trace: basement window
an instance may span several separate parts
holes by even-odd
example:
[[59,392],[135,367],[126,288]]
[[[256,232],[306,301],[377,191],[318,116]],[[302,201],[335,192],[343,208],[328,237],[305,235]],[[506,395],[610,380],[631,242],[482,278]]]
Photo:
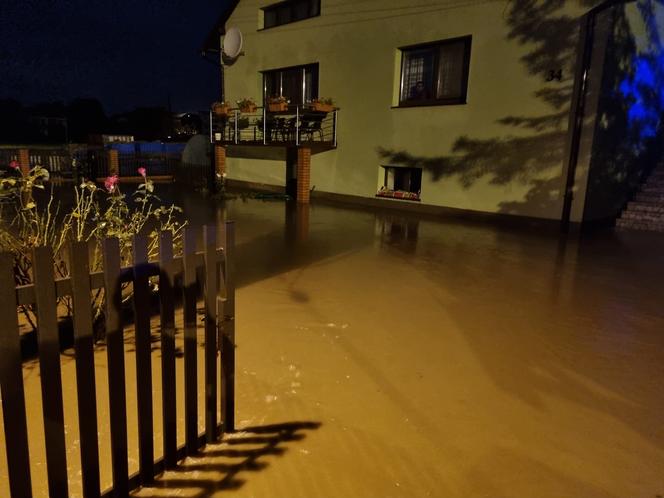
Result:
[[395,166],[382,166],[384,170],[384,183],[376,195],[378,197],[383,197],[415,201],[419,201],[421,189],[422,172],[421,168]]

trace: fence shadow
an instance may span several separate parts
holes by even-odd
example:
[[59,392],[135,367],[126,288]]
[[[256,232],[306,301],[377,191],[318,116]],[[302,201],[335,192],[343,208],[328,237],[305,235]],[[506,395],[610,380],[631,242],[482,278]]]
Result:
[[[201,498],[210,496],[215,492],[237,490],[247,481],[239,477],[240,472],[256,472],[267,468],[269,463],[258,460],[264,456],[282,456],[288,449],[284,444],[303,440],[306,436],[306,431],[316,430],[321,426],[321,422],[303,421],[292,422],[244,428],[235,433],[228,434],[220,444],[206,446],[198,456],[188,458],[175,469],[162,474],[150,488],[143,488],[130,495],[136,498],[156,498],[184,492],[188,490],[195,490],[194,494],[187,493],[186,497]],[[210,476],[210,474],[218,474],[216,478]]]

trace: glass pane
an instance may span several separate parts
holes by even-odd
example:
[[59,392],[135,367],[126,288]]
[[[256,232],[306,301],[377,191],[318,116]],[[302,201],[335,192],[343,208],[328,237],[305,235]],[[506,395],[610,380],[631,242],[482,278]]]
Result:
[[301,20],[305,19],[309,17],[309,0],[299,0],[294,6],[295,15],[294,16],[295,20]]
[[288,23],[292,21],[292,8],[291,4],[285,4],[277,7],[277,24],[280,25]]
[[282,71],[282,96],[289,100],[292,105],[302,105],[302,91],[303,75],[302,68],[295,68]]
[[273,8],[269,10],[265,10],[264,13],[264,28],[268,28],[273,27],[276,25],[277,19],[276,12]]
[[305,70],[305,80],[306,84],[305,101],[308,102],[319,97],[318,88],[318,65],[314,64],[306,67]]
[[319,15],[320,11],[320,0],[309,0],[310,8],[310,16],[315,16]]
[[447,44],[440,47],[437,79],[436,86],[436,99],[448,99],[461,98],[463,94],[463,79],[465,52],[466,43],[463,41],[451,44]]
[[403,56],[403,79],[401,95],[401,101],[414,101],[431,99],[433,94],[434,86],[434,74],[435,48],[426,48],[404,51]]
[[280,73],[277,71],[273,71],[264,73],[264,82],[266,90],[266,98],[277,97],[280,95],[279,81],[279,77]]

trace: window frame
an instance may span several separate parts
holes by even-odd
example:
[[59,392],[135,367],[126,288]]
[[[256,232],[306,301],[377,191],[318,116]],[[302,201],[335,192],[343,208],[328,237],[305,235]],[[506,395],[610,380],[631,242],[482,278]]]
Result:
[[[301,96],[304,101],[306,96],[306,81],[305,72],[307,68],[316,68],[315,91],[311,93],[316,95],[313,98],[319,98],[320,82],[320,66],[319,62],[311,62],[313,63],[302,64],[291,66],[282,67],[264,70],[259,71],[262,78],[263,100],[263,105],[266,105],[267,99],[271,97],[267,95],[266,73],[282,72],[290,70],[302,70],[302,91]],[[280,95],[283,96],[283,82],[280,88]],[[302,103],[302,105],[306,105],[306,101]],[[292,99],[294,97],[288,96]]]
[[[310,19],[318,17],[321,15],[321,0],[306,0],[310,2],[317,2],[318,5],[317,14],[306,17],[302,19],[294,19],[295,5],[299,0],[284,0],[259,8],[262,11],[263,25],[258,31],[272,29],[291,24],[297,22],[301,22]],[[291,20],[283,23],[278,23],[272,26],[265,26],[266,11],[275,10],[283,6],[289,4],[291,5]]]
[[[472,42],[472,35],[465,35],[463,36],[405,46],[397,48],[401,54],[400,74],[398,100],[398,104],[394,107],[398,108],[405,107],[418,107],[452,105],[462,105],[467,104],[470,62]],[[459,42],[464,42],[464,57],[461,78],[461,96],[452,98],[434,98],[418,100],[402,100],[404,89],[405,76],[406,52],[430,48],[439,48],[445,45],[451,45]],[[437,75],[440,56],[436,55],[433,73]]]

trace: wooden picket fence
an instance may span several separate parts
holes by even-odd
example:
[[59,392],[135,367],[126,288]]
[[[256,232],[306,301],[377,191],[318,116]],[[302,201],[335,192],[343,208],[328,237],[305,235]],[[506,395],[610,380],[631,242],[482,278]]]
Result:
[[[203,227],[203,249],[197,252],[196,243],[199,231],[189,227],[184,231],[183,256],[175,258],[171,232],[160,233],[158,262],[148,261],[147,237],[138,236],[133,239],[133,266],[122,268],[118,239],[108,239],[103,242],[103,272],[90,272],[87,243],[74,241],[70,245],[70,276],[55,280],[50,248],[36,248],[33,254],[34,285],[15,287],[12,254],[0,253],[0,314],[6,322],[0,329],[0,378],[10,492],[13,498],[32,497],[26,413],[17,305],[36,305],[39,357],[49,495],[54,498],[69,497],[57,313],[57,297],[71,296],[74,310],[73,321],[83,492],[85,497],[126,497],[130,490],[153,483],[156,473],[175,466],[183,457],[197,453],[204,444],[218,441],[221,434],[234,430],[234,374],[235,370],[234,331],[235,297],[233,269],[234,225],[228,221],[218,232],[214,225]],[[113,485],[111,490],[100,490],[99,452],[92,324],[91,291],[104,287],[107,297],[105,314],[112,472]],[[128,453],[125,375],[124,327],[121,311],[121,285],[132,281],[133,287],[139,454],[139,473],[130,477],[128,471]],[[154,459],[153,430],[149,278],[157,276],[159,281],[162,409],[163,427],[163,458]],[[184,330],[184,384],[185,446],[177,447],[175,316],[175,289],[181,287]],[[205,433],[198,434],[197,325],[198,282],[204,289],[205,319],[204,323]],[[222,357],[218,366],[218,349]]]

